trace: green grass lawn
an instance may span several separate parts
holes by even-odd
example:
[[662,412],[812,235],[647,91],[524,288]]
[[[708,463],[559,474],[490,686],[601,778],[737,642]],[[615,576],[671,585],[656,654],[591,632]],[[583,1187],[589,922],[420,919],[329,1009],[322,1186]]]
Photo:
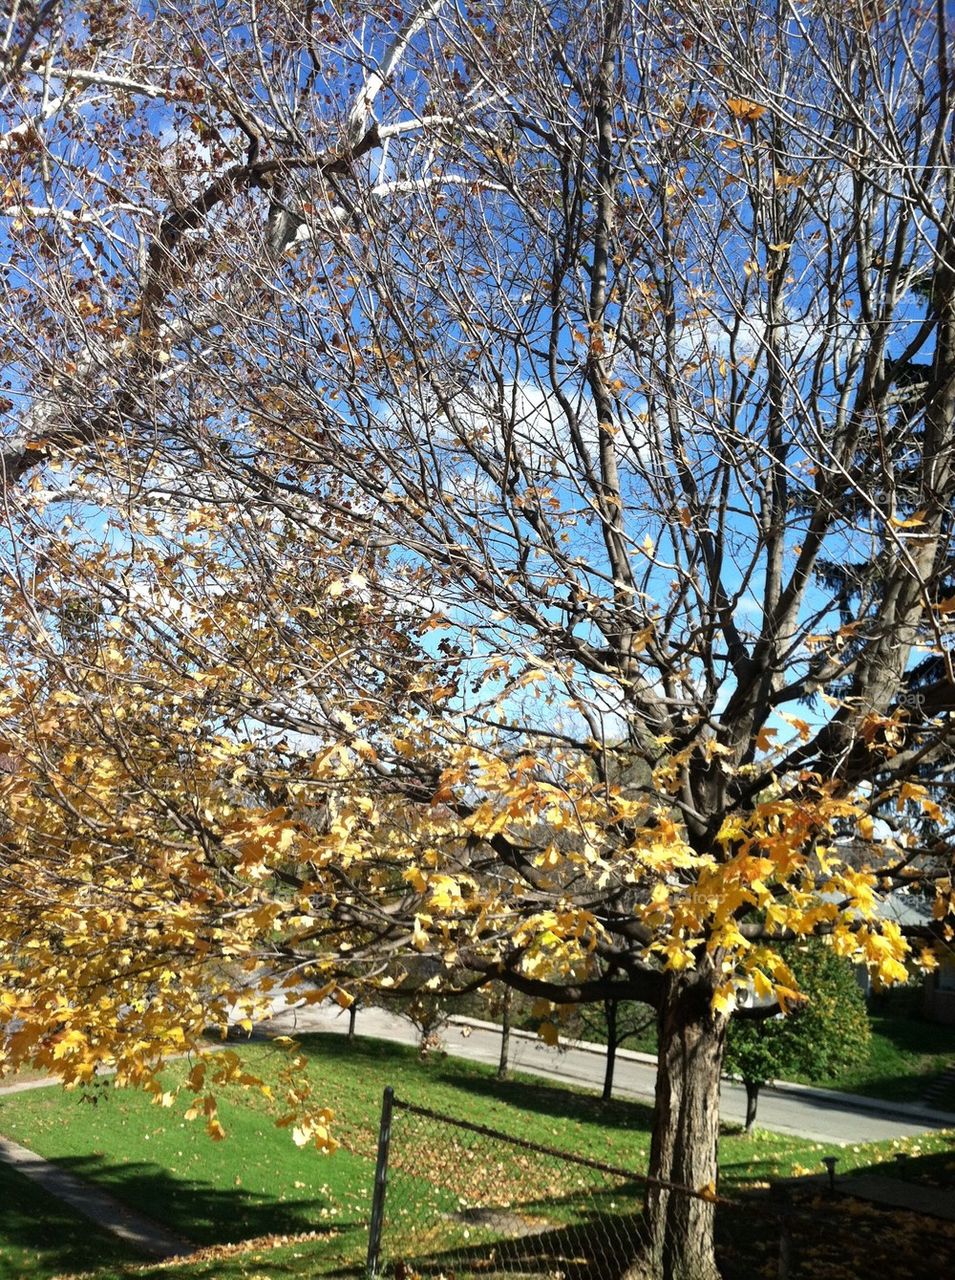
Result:
[[[932,1023],[921,1019],[875,1014],[870,1018],[872,1033],[867,1059],[857,1067],[830,1078],[812,1082],[817,1086],[902,1102],[919,1103],[930,1083],[955,1061],[955,1027]],[[955,1111],[955,1086],[932,1103],[935,1108]],[[810,1083],[808,1078],[796,1076],[795,1079]]]
[[[142,1095],[105,1088],[97,1106],[54,1088],[0,1098],[0,1132],[104,1186],[127,1203],[203,1245],[317,1233],[316,1237],[224,1256],[217,1255],[169,1269],[148,1268],[135,1274],[182,1280],[297,1279],[342,1269],[359,1270],[365,1247],[381,1092],[387,1083],[406,1101],[639,1172],[647,1165],[650,1108],[623,1100],[604,1107],[593,1095],[527,1077],[497,1082],[490,1068],[449,1058],[420,1061],[413,1050],[374,1041],[315,1035],[302,1041],[318,1096],[337,1110],[336,1129],[344,1148],[331,1157],[294,1147],[287,1132],[273,1128],[265,1099],[251,1093],[221,1102],[222,1118],[229,1135],[225,1142],[211,1143],[200,1124],[182,1119],[183,1103],[164,1110]],[[783,1174],[819,1171],[823,1145],[759,1131],[750,1138],[728,1133],[721,1143],[722,1188],[729,1193]],[[418,1147],[403,1152],[412,1175],[441,1181],[439,1151],[451,1152],[449,1169],[464,1162],[468,1152],[447,1146],[456,1136],[433,1124],[434,1139],[417,1137]],[[899,1148],[921,1153],[951,1151],[950,1136],[932,1135],[917,1141],[848,1147],[841,1153],[840,1172],[886,1160]],[[285,1059],[280,1047],[256,1042],[241,1050],[250,1070],[274,1078]],[[96,1272],[97,1280],[116,1277],[118,1255],[96,1247],[69,1259],[73,1271],[90,1265],[91,1255],[107,1264]],[[501,1184],[511,1198],[520,1191],[520,1165],[506,1152],[499,1157],[501,1170],[511,1169],[513,1187]],[[395,1124],[396,1154],[401,1159],[402,1116]],[[60,1262],[29,1274],[50,1276]],[[0,1271],[0,1280],[20,1275]],[[187,1069],[176,1063],[170,1076]]]

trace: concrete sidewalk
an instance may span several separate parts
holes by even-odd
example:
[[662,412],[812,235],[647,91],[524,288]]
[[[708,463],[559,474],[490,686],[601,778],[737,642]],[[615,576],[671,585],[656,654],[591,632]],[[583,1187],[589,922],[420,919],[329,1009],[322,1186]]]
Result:
[[12,1167],[84,1217],[123,1241],[147,1258],[166,1259],[188,1256],[197,1247],[184,1238],[129,1208],[103,1190],[9,1139],[0,1138],[0,1160]]
[[952,1191],[919,1183],[907,1182],[881,1175],[852,1175],[836,1180],[836,1189],[839,1194],[853,1197],[890,1208],[896,1208],[949,1221],[955,1221],[955,1198]]

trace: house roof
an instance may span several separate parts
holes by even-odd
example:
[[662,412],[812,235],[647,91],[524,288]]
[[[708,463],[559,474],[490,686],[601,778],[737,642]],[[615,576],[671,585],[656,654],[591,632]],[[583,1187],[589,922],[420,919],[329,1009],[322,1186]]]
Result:
[[931,901],[923,895],[915,894],[903,889],[898,889],[889,894],[882,900],[879,910],[879,917],[893,921],[902,927],[926,927],[932,924],[933,918]]

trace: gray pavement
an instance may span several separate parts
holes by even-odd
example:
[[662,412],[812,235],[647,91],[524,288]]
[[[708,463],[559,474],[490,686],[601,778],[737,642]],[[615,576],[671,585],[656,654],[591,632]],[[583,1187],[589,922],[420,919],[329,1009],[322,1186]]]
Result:
[[[857,1143],[915,1136],[933,1130],[955,1128],[955,1117],[919,1108],[788,1085],[778,1088],[768,1086],[761,1090],[757,1124],[761,1128],[841,1146]],[[529,1033],[511,1032],[511,1069],[599,1090],[603,1077],[603,1049],[597,1045],[551,1048]],[[497,1065],[501,1036],[497,1029],[472,1020],[456,1019],[442,1032],[443,1045],[452,1056]],[[349,1015],[336,1006],[311,1006],[286,1010],[264,1025],[272,1032],[287,1034],[319,1030],[346,1033]],[[620,1050],[616,1063],[614,1096],[653,1101],[656,1067],[650,1056]],[[415,1029],[405,1018],[376,1007],[358,1011],[356,1033],[411,1044],[418,1043]],[[742,1123],[745,1115],[745,1091],[741,1085],[723,1080],[720,1114],[724,1120]]]

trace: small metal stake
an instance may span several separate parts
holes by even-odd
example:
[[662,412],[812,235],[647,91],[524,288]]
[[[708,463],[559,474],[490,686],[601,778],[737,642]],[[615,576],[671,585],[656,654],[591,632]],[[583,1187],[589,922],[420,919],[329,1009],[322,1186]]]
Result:
[[830,1192],[834,1192],[835,1188],[835,1171],[838,1161],[838,1157],[834,1156],[827,1156],[822,1158],[822,1162],[828,1171]]
[[388,1162],[394,1092],[392,1086],[384,1088],[373,1196],[369,1230],[369,1239],[366,1265],[368,1276],[374,1278],[377,1274],[384,1214]]
[[792,1264],[792,1231],[790,1193],[787,1187],[778,1183],[771,1186],[770,1194],[775,1203],[779,1226],[779,1243],[777,1269],[777,1280],[790,1280]]

